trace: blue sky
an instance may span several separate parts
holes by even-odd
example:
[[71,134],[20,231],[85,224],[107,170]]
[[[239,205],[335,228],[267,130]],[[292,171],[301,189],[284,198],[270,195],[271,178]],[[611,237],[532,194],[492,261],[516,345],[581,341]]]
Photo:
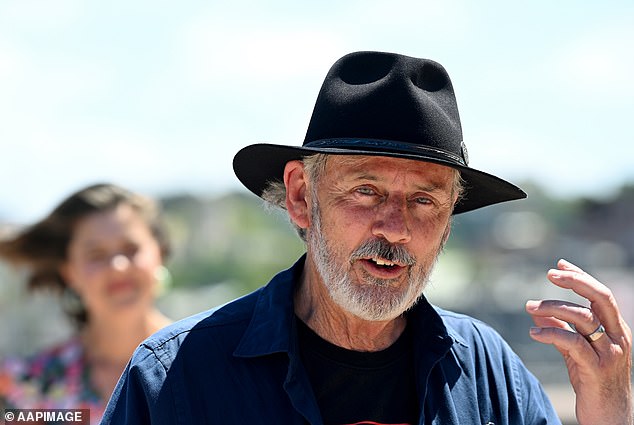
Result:
[[317,93],[329,66],[343,54],[358,50],[383,50],[433,59],[445,65],[453,80],[472,166],[514,181],[535,180],[556,196],[607,196],[626,181],[634,181],[634,138],[631,127],[634,114],[634,1],[591,2],[538,0],[522,3],[503,1],[329,1],[215,1],[111,0],[107,2],[84,0],[3,0],[0,7],[0,219],[23,223],[40,217],[71,191],[95,181],[110,180],[155,196],[184,191],[209,195],[241,188],[231,169],[232,156],[243,146],[257,142],[301,144]]

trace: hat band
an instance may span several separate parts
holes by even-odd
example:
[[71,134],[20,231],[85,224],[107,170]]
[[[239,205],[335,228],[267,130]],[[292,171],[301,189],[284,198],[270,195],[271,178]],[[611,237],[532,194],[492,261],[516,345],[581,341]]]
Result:
[[388,140],[376,139],[339,138],[334,138],[330,139],[324,139],[307,142],[303,146],[309,148],[325,148],[346,150],[347,149],[388,151],[391,153],[402,153],[418,155],[422,154],[436,159],[449,160],[461,166],[468,166],[467,160],[451,152],[440,149],[423,146],[407,143],[401,143]]

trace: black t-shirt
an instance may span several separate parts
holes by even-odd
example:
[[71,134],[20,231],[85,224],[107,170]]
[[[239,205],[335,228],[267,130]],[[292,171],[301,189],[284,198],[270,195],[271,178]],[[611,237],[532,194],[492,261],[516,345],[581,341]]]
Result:
[[378,352],[362,352],[345,349],[330,343],[320,337],[298,318],[298,325],[300,352],[312,386],[325,425],[341,425],[370,423],[375,424],[405,425],[418,423],[418,407],[413,362],[413,345],[411,333],[406,329],[396,342],[386,349]]

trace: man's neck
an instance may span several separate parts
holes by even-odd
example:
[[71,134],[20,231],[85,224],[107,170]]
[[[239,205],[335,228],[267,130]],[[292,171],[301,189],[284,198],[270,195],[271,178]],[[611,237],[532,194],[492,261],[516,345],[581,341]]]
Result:
[[294,307],[296,315],[308,326],[322,338],[334,344],[347,349],[358,351],[381,351],[394,343],[405,329],[406,321],[405,316],[400,316],[393,320],[385,321],[372,321],[364,320],[344,310],[332,300],[319,274],[311,262],[307,260],[294,297]]

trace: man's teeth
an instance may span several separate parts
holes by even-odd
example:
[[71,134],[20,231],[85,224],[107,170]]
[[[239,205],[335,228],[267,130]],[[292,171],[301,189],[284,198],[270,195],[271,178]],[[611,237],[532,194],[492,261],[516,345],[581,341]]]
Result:
[[396,264],[392,262],[383,259],[377,258],[372,258],[372,261],[381,266],[395,266]]

